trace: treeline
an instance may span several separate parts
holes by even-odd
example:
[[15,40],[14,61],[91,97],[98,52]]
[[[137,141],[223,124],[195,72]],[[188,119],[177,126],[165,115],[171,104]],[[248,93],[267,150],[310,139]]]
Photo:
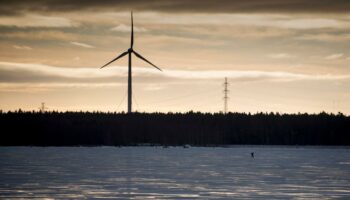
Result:
[[224,114],[196,113],[191,112],[183,114],[179,113],[135,113],[129,114],[121,113],[79,112],[18,112],[0,112],[0,124],[1,128],[0,141],[1,146],[25,145],[42,146],[65,146],[88,145],[143,145],[147,144],[156,145],[183,145],[187,144],[201,146],[247,144],[272,145],[350,145],[350,117],[339,113],[337,115],[324,113],[316,114],[294,114],[260,113],[255,114],[235,113]]

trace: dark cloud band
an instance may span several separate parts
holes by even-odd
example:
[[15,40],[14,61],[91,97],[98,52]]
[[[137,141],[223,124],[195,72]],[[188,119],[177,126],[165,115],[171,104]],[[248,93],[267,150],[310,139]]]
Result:
[[0,11],[1,15],[18,14],[31,11],[40,12],[63,12],[68,11],[91,10],[130,11],[128,10],[145,11],[170,12],[185,12],[220,13],[245,13],[249,12],[294,13],[345,13],[350,11],[350,0],[254,0],[244,1],[222,0],[153,0],[87,0],[83,1],[77,0],[36,0],[31,1],[21,0],[0,0]]

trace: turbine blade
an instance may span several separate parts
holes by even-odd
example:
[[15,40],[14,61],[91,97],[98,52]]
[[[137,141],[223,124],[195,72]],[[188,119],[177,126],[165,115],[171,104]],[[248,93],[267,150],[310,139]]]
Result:
[[151,65],[157,69],[161,71],[162,71],[162,70],[152,63],[143,57],[139,54],[137,52],[133,51],[134,54],[139,58],[143,60]]
[[118,59],[126,55],[127,54],[129,53],[127,51],[121,54],[117,57],[112,60],[103,66],[102,65],[101,69],[105,67]]
[[131,48],[133,48],[134,38],[133,22],[133,13],[131,10]]

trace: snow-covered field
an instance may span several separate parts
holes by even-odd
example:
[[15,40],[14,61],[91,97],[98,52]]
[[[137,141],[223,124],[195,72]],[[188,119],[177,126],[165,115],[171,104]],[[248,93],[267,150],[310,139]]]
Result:
[[[12,198],[93,199],[105,198],[118,199],[145,199],[149,198],[158,199],[338,199],[350,199],[350,149],[345,147],[306,147],[234,146],[229,148],[193,147],[189,148],[175,147],[166,148],[158,147],[28,147],[0,147],[0,199]],[[255,158],[251,157],[250,152],[255,152]]]

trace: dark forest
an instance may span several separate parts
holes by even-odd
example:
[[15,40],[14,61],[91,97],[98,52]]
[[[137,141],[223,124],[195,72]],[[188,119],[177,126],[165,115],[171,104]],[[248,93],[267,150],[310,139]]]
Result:
[[243,144],[260,145],[350,145],[350,117],[342,114],[328,114],[323,112],[318,114],[293,114],[261,113],[251,114],[239,113],[217,114],[205,113],[134,113],[130,114],[120,113],[80,112],[23,112],[19,110],[15,112],[0,112],[1,135],[0,146],[83,146],[108,145],[116,146],[137,145],[161,145],[165,146],[176,145],[213,146]]

